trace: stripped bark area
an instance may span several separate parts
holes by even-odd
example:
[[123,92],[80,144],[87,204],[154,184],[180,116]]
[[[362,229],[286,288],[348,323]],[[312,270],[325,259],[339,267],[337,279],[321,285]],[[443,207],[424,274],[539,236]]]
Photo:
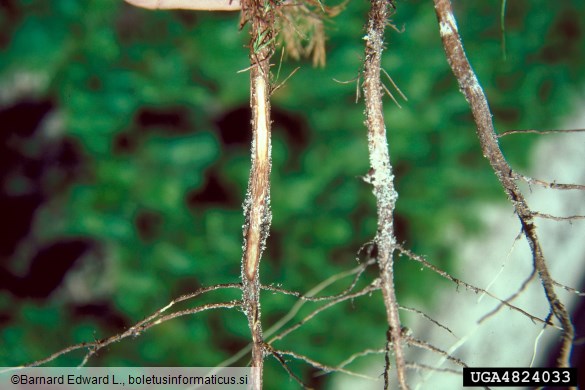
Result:
[[252,113],[251,123],[253,135],[251,150],[251,167],[246,198],[244,204],[245,223],[243,229],[244,241],[241,273],[243,293],[243,308],[247,317],[252,337],[252,388],[261,390],[264,352],[260,311],[260,296],[261,284],[259,278],[259,265],[269,232],[271,221],[270,198],[271,144],[270,95],[270,59],[274,51],[274,11],[276,4],[270,1],[264,2],[260,0],[247,0],[242,3],[242,21],[250,24],[251,39],[250,44],[250,102]]
[[377,202],[378,226],[375,240],[378,250],[377,259],[380,271],[381,288],[385,304],[390,337],[395,358],[398,383],[402,389],[408,389],[405,372],[406,368],[402,346],[401,324],[399,316],[394,284],[394,264],[393,255],[397,245],[393,225],[393,213],[398,195],[394,187],[394,177],[390,161],[384,121],[382,100],[383,90],[380,78],[381,70],[381,57],[383,49],[385,28],[392,11],[393,4],[387,0],[372,0],[365,39],[366,43],[364,66],[364,79],[363,86],[366,108],[366,124],[368,131],[368,144],[371,169],[368,175]]
[[533,220],[535,214],[529,207],[523,195],[516,184],[516,176],[502,154],[494,128],[490,109],[484,92],[466,56],[458,31],[450,0],[434,0],[435,8],[439,24],[441,37],[449,64],[458,82],[460,90],[465,96],[471,108],[483,154],[488,160],[521,222],[523,232],[527,239],[532,253],[534,267],[538,273],[552,312],[561,324],[563,328],[561,350],[556,362],[559,367],[568,367],[574,335],[574,329],[566,309],[555,293],[554,281],[549,272]]

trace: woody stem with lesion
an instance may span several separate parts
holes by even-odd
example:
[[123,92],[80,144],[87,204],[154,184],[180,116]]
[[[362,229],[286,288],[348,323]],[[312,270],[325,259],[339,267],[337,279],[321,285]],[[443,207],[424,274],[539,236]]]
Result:
[[364,65],[364,81],[363,86],[366,109],[366,124],[368,131],[368,144],[371,169],[370,178],[377,204],[378,222],[377,234],[375,240],[378,250],[377,259],[380,271],[381,288],[384,300],[389,328],[389,337],[395,357],[397,378],[401,389],[407,389],[406,374],[406,365],[402,348],[403,340],[394,283],[394,260],[393,255],[396,248],[396,241],[394,232],[393,215],[398,195],[394,186],[394,178],[387,144],[382,102],[382,86],[380,78],[381,66],[381,57],[383,49],[385,27],[390,16],[392,4],[386,0],[372,0],[367,27],[366,43]]
[[439,25],[439,30],[448,62],[458,82],[460,90],[464,95],[469,104],[476,127],[477,134],[484,157],[488,160],[507,196],[514,207],[531,250],[533,259],[533,265],[539,276],[552,313],[558,319],[562,326],[561,345],[557,361],[558,367],[569,367],[571,353],[575,331],[568,311],[557,295],[554,286],[554,281],[549,269],[542,249],[534,220],[535,213],[531,210],[525,198],[516,183],[516,178],[512,169],[506,160],[501,150],[495,130],[489,105],[485,94],[470,63],[467,58],[457,26],[450,0],[434,0],[436,14]]
[[242,3],[243,21],[250,23],[251,29],[250,58],[250,102],[252,114],[251,122],[253,137],[251,149],[251,167],[244,209],[245,219],[244,232],[244,249],[242,259],[242,281],[244,310],[247,316],[252,338],[252,389],[261,389],[264,353],[265,351],[260,314],[260,290],[259,269],[261,256],[268,236],[271,222],[270,195],[271,145],[270,94],[270,59],[274,51],[274,3],[257,0],[249,0]]

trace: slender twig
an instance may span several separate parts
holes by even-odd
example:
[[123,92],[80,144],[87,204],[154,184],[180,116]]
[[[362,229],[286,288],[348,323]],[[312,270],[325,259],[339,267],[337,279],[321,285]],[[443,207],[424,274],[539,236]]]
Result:
[[390,389],[390,377],[391,363],[390,356],[392,348],[391,328],[389,327],[386,332],[386,339],[384,351],[384,370],[383,374],[384,378],[384,389]]
[[[504,261],[501,265],[499,270],[485,288],[486,291],[489,291],[492,285],[498,280],[500,276],[503,272],[507,264],[510,259],[516,245],[521,239],[523,235],[522,229],[515,238],[508,252]],[[483,299],[484,293],[478,299],[478,304]]]
[[397,85],[388,73],[384,68],[381,68],[381,70],[386,76],[393,86],[404,100],[408,102],[408,98],[406,96]]
[[419,310],[413,308],[407,307],[401,305],[399,308],[401,310],[410,311],[408,312],[413,312],[424,317],[425,318],[429,321],[441,328],[442,328],[448,332],[453,336],[456,338],[458,337],[446,326],[440,323],[425,313]]
[[[83,366],[95,353],[111,344],[122,340],[129,337],[135,337],[139,335],[143,332],[153,327],[175,318],[208,310],[222,308],[232,308],[241,307],[242,301],[232,301],[230,302],[207,304],[173,313],[160,317],[157,314],[167,309],[170,305],[165,306],[165,307],[146,319],[139,322],[123,332],[104,339],[91,342],[83,342],[75,345],[69,346],[42,359],[16,367],[6,369],[0,372],[1,373],[25,367],[36,367],[50,362],[65,354],[82,349],[87,349],[88,351],[79,366]],[[157,319],[152,321],[153,317]]]
[[[310,301],[314,302],[319,301],[333,300],[345,296],[351,292],[357,284],[361,276],[368,266],[372,264],[372,262],[368,261],[349,271],[347,271],[334,275],[323,282],[322,282],[317,286],[304,295],[298,292],[289,290],[274,286],[262,286],[261,288],[264,290],[272,291],[294,296],[304,301]],[[354,278],[351,284],[341,292],[338,294],[320,297],[315,297],[314,294],[336,281],[352,274],[355,274]]]
[[[547,327],[543,326],[534,341],[533,350],[531,361],[529,365],[529,367],[533,367],[533,365],[537,357],[537,351],[540,340],[543,335],[546,328]],[[549,312],[547,319],[548,320],[552,317],[553,313]]]
[[241,8],[241,25],[249,22],[251,26],[250,31],[251,37],[249,46],[250,52],[250,103],[252,111],[252,129],[253,137],[251,155],[251,166],[246,199],[244,203],[245,222],[243,231],[244,245],[241,270],[243,301],[243,310],[247,317],[252,337],[252,389],[258,390],[262,389],[263,357],[264,353],[260,315],[260,292],[259,269],[260,261],[269,232],[271,222],[270,199],[271,146],[270,93],[270,59],[274,50],[275,34],[275,9],[281,4],[275,0],[126,0],[130,3],[141,7],[155,9],[170,9],[175,8],[192,9],[237,10]]
[[381,70],[381,58],[384,45],[384,38],[385,28],[394,6],[393,1],[383,0],[371,0],[371,6],[367,23],[365,40],[364,79],[363,86],[365,101],[366,124],[368,131],[368,144],[370,164],[370,178],[377,204],[378,224],[377,233],[375,240],[378,250],[377,260],[380,270],[381,288],[384,300],[396,366],[397,379],[401,389],[408,389],[406,378],[404,354],[402,348],[401,326],[394,284],[394,265],[393,254],[396,248],[396,242],[393,223],[393,215],[398,194],[395,190],[393,173],[387,143],[382,102],[382,93],[383,87],[380,76]]
[[524,315],[534,322],[546,324],[557,329],[563,330],[551,321],[546,321],[498,297],[488,291],[465,282],[459,279],[454,277],[448,273],[430,263],[421,256],[415,254],[401,247],[396,247],[399,251],[410,259],[419,262],[436,273],[454,283],[458,286],[462,286],[469,290],[470,290],[477,294],[482,293],[496,300],[507,307]]
[[462,376],[463,373],[464,372],[449,368],[443,368],[435,367],[419,363],[407,362],[406,364],[407,368],[417,370],[417,371],[424,370],[438,372],[448,373],[457,375]]
[[352,362],[358,358],[375,354],[381,354],[386,353],[386,349],[384,348],[380,348],[378,349],[367,349],[353,354],[345,360],[338,365],[337,364],[337,368],[343,368],[347,366],[352,363]]
[[506,39],[505,24],[506,4],[506,0],[502,0],[501,7],[500,21],[501,33],[501,34],[502,56],[505,62],[506,58],[507,60]]
[[325,304],[314,310],[306,316],[300,321],[271,338],[269,342],[268,342],[271,346],[274,342],[283,338],[287,335],[299,328],[310,320],[318,314],[339,303],[345,301],[353,299],[361,296],[366,295],[380,288],[380,281],[377,279],[369,285],[362,289],[354,293],[345,295],[345,296],[329,301]]
[[272,94],[285,85],[285,84],[300,68],[301,67],[297,67],[280,83],[274,87],[272,88],[271,93]]
[[304,384],[302,380],[291,370],[286,362],[282,356],[275,350],[271,348],[267,348],[269,352],[281,365],[285,370],[289,376],[295,380],[302,388],[308,390],[312,390],[313,389]]
[[386,93],[397,106],[398,108],[402,108],[402,107],[398,102],[391,92],[390,91],[386,86],[386,85],[382,83],[383,84],[381,84],[383,88]]
[[[536,270],[532,269],[531,273],[524,281],[518,289],[518,290],[514,292],[511,296],[505,299],[504,302],[510,303],[518,297],[519,297],[522,292],[526,289],[529,284],[536,276]],[[480,324],[494,315],[501,309],[507,305],[501,303],[495,308],[487,313],[478,320],[477,323]]]
[[533,212],[532,214],[535,218],[536,217],[558,221],[567,221],[580,220],[585,219],[585,215],[564,216],[554,216],[549,214],[537,212]]
[[242,259],[242,276],[244,311],[247,317],[252,337],[252,390],[258,390],[262,388],[264,345],[260,315],[260,290],[259,269],[261,256],[265,247],[271,223],[270,194],[271,146],[270,83],[270,59],[274,53],[275,30],[274,32],[276,0],[243,0],[242,5],[242,23],[250,22],[250,33],[250,104],[252,112],[252,126],[251,165],[246,198],[244,204],[245,225],[243,230],[244,240],[244,247]]
[[412,337],[404,334],[404,338],[408,345],[414,346],[434,352],[442,356],[448,360],[458,365],[464,367],[468,367],[465,363],[459,359],[452,356],[448,353],[426,342]]
[[[300,298],[304,300],[298,302],[290,309],[288,313],[279,320],[266,331],[266,337],[269,337],[275,333],[280,329],[296,315],[304,304],[309,301],[336,300],[336,302],[342,301],[345,297],[350,296],[350,294],[360,277],[371,262],[366,263],[362,264],[349,271],[343,272],[332,276],[320,283],[305,294],[304,298]],[[334,296],[328,297],[312,298],[318,293],[338,280],[352,274],[356,274],[353,281],[349,287],[340,294]]]
[[576,133],[585,132],[585,129],[567,129],[545,130],[534,130],[531,129],[527,130],[512,130],[506,131],[497,135],[498,138],[514,134],[537,134],[541,135],[548,134],[571,133]]
[[498,143],[498,138],[494,130],[490,108],[482,88],[466,56],[458,31],[450,0],[434,0],[435,8],[439,24],[441,37],[449,64],[459,84],[459,88],[466,98],[470,106],[477,129],[477,133],[483,154],[488,160],[512,205],[521,223],[523,231],[531,250],[534,267],[538,273],[547,299],[553,313],[563,326],[562,343],[557,361],[558,367],[568,367],[574,332],[574,328],[566,308],[556,295],[553,280],[550,274],[539,240],[536,227],[533,221],[534,215],[516,184],[513,172],[503,155]]
[[292,351],[286,351],[273,349],[271,352],[276,353],[279,355],[287,355],[299,360],[303,361],[318,369],[319,369],[327,373],[333,372],[337,372],[344,373],[351,376],[372,380],[376,381],[376,378],[358,373],[342,368],[340,368],[323,364],[310,358]]
[[[338,365],[337,364],[336,369],[344,368],[358,358],[371,355],[378,354],[386,354],[386,348],[380,348],[378,349],[368,349],[355,353]],[[431,371],[452,373],[453,374],[462,375],[463,372],[449,368],[442,368],[425,365],[420,363],[406,362],[406,366],[408,369],[421,370],[426,370]],[[318,374],[317,376],[325,375],[323,374]]]
[[522,180],[529,184],[535,184],[546,188],[564,190],[585,190],[585,185],[577,184],[565,184],[553,182],[549,182],[529,177],[516,172],[512,173],[516,179]]
[[[306,303],[312,299],[312,297],[339,280],[351,275],[356,274],[354,281],[350,287],[352,287],[345,290],[349,293],[353,288],[356,282],[368,266],[372,264],[372,262],[368,261],[351,270],[339,273],[330,277],[313,288],[303,295],[299,293],[282,289],[274,290],[279,292],[292,295],[301,298],[299,301],[292,306],[288,313],[281,318],[269,328],[264,331],[264,337],[267,338],[274,334],[293,318]],[[219,364],[219,367],[229,366],[243,357],[252,349],[252,344],[249,344],[233,355]],[[271,290],[273,289],[263,285],[263,289]],[[316,300],[323,300],[320,298],[316,298]]]
[[579,296],[585,296],[585,292],[580,291],[576,289],[562,284],[555,281],[554,284],[559,287],[567,291],[575,294]]

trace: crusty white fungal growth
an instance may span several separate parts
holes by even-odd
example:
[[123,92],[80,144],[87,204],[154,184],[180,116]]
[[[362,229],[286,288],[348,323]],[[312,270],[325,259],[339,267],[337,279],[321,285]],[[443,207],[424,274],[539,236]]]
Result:
[[[376,198],[378,219],[375,241],[378,249],[377,259],[380,271],[380,285],[385,305],[389,330],[388,343],[391,342],[396,364],[397,379],[401,390],[408,390],[406,379],[406,363],[404,357],[400,320],[394,284],[394,259],[393,255],[396,248],[396,240],[394,232],[393,215],[398,195],[394,187],[394,178],[389,154],[382,102],[382,83],[380,79],[382,53],[384,46],[384,33],[390,14],[390,7],[392,3],[385,0],[372,0],[367,29],[364,66],[364,80],[363,87],[366,106],[365,112],[368,131],[368,142],[369,156],[371,168],[368,177],[373,187],[373,192]],[[387,384],[390,364],[388,360],[385,375]]]
[[450,11],[448,14],[446,14],[445,20],[440,21],[440,33],[441,37],[453,34],[454,32],[458,32],[457,24],[453,15]]

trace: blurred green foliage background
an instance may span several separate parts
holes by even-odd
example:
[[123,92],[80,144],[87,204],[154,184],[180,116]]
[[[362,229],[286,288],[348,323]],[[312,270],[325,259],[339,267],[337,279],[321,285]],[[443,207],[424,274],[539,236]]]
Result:
[[[134,8],[118,0],[1,0],[0,5],[0,96],[3,145],[2,188],[3,232],[0,303],[0,366],[13,366],[40,359],[70,344],[102,338],[123,330],[180,295],[204,286],[239,281],[243,217],[241,208],[248,176],[250,140],[248,90],[248,68],[247,31],[238,31],[238,14],[177,11],[151,11]],[[354,267],[359,248],[375,236],[375,203],[369,187],[358,177],[367,173],[368,163],[362,100],[356,104],[356,82],[340,83],[334,80],[355,80],[361,68],[365,19],[369,3],[352,0],[337,18],[327,21],[327,66],[313,69],[309,60],[279,62],[280,50],[273,58],[281,81],[297,67],[301,68],[273,96],[274,124],[272,190],[273,225],[261,269],[262,282],[305,292],[326,278]],[[453,270],[450,236],[465,238],[481,231],[474,212],[481,202],[506,199],[479,148],[469,110],[446,63],[431,1],[400,0],[389,31],[383,65],[409,99],[399,108],[388,99],[385,107],[390,148],[400,194],[396,216],[399,241],[441,266]],[[500,2],[483,0],[453,4],[467,53],[489,98],[497,130],[547,128],[572,108],[571,101],[582,92],[585,64],[585,2],[573,1],[521,0],[507,3],[506,21],[507,59],[502,56]],[[97,353],[90,365],[150,366],[215,366],[246,345],[250,337],[244,313],[223,310],[174,320]],[[385,336],[384,311],[380,296],[374,295],[326,311],[276,345],[333,366],[362,349],[382,347]],[[397,283],[400,297],[420,308],[430,304],[439,280],[407,262],[399,262]],[[288,312],[295,299],[267,292],[262,298],[262,318],[266,328]],[[514,167],[525,167],[534,137],[505,137],[501,146]],[[273,359],[267,359],[266,388],[297,388]],[[326,381],[303,363],[291,362],[294,371],[318,388]],[[181,306],[239,298],[236,290],[216,293]],[[71,353],[55,361],[54,365],[78,365],[81,353]],[[347,277],[324,293],[338,293],[351,282]],[[295,318],[300,319],[317,305],[308,303]],[[372,268],[361,285],[376,276]]]

